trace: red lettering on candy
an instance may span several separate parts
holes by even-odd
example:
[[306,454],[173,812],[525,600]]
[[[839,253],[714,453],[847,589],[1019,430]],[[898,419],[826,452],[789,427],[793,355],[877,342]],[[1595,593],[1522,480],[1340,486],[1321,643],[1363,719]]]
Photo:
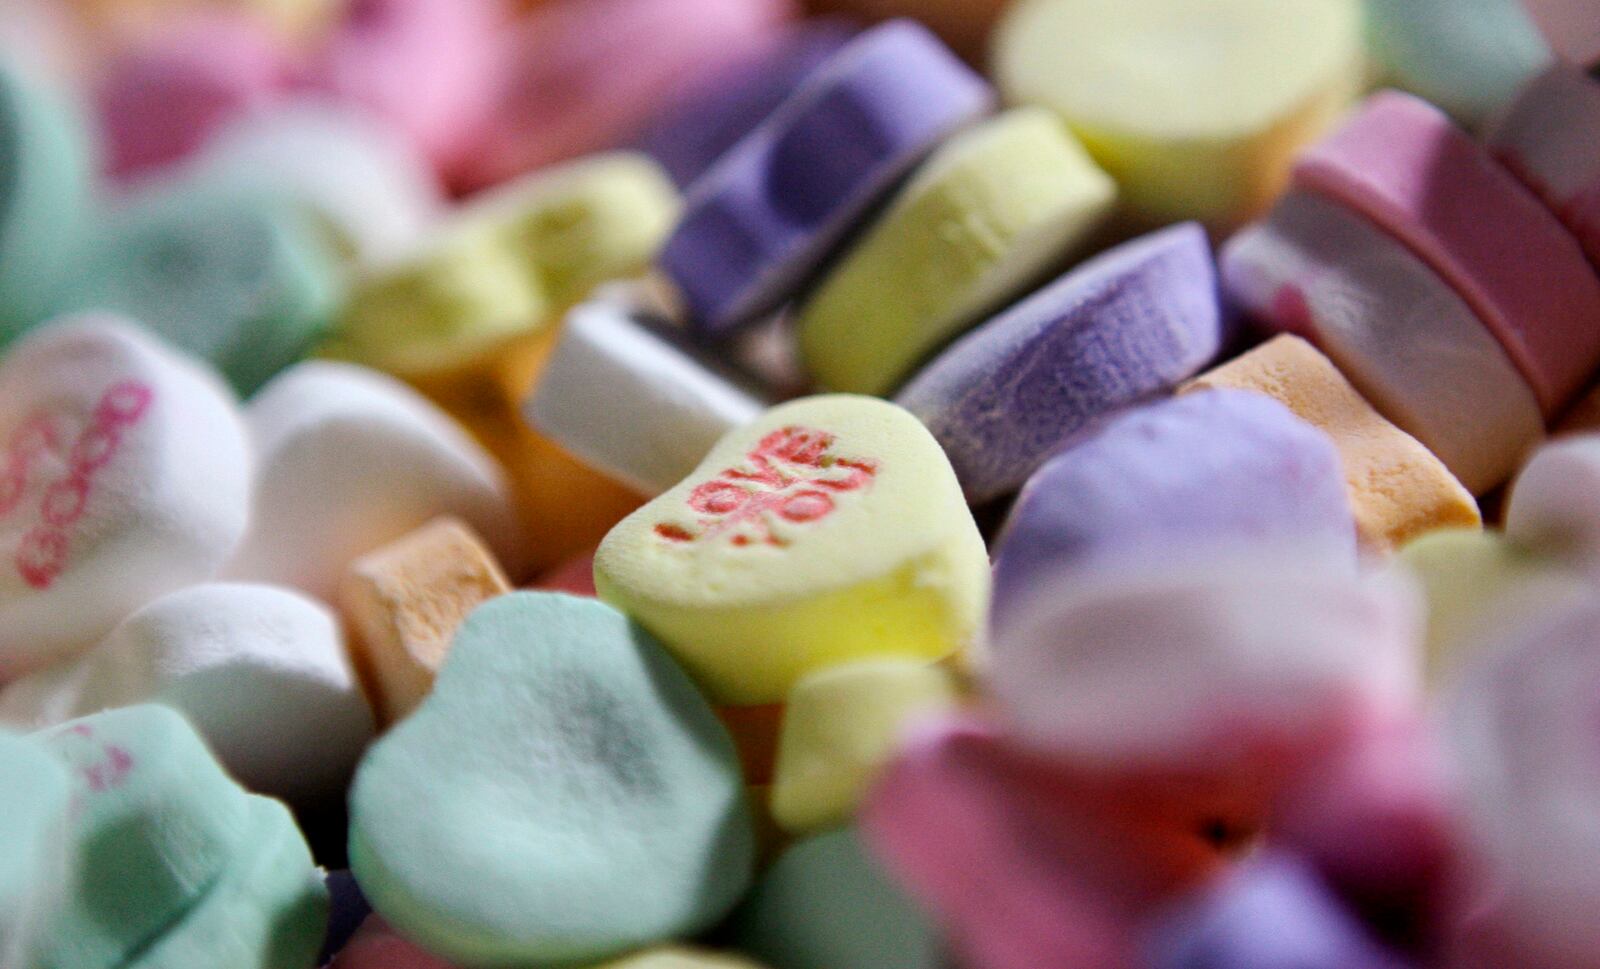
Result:
[[835,495],[866,489],[879,471],[876,461],[842,458],[831,453],[837,437],[825,431],[791,425],[766,435],[738,466],[724,469],[716,477],[695,487],[686,502],[699,515],[696,529],[669,521],[654,526],[655,535],[678,544],[728,534],[730,544],[743,548],[757,543],[781,547],[789,542],[773,528],[777,521],[800,525],[823,520],[836,509]]

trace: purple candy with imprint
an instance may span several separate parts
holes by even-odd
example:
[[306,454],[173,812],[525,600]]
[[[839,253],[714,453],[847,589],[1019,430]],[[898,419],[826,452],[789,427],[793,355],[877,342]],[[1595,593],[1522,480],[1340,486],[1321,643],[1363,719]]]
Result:
[[1308,555],[1356,561],[1356,533],[1338,454],[1330,438],[1273,399],[1250,391],[1219,389],[1168,398],[1106,419],[1050,459],[1023,487],[995,547],[993,624],[999,629],[1028,590],[1049,576],[1140,553],[1168,554],[1200,546],[1255,544],[1302,549]]
[[994,102],[991,88],[926,29],[909,20],[894,20],[863,32],[817,69],[781,107],[734,146],[688,189],[683,218],[661,254],[660,265],[682,289],[696,334],[702,337],[721,337],[763,316],[797,294],[861,219],[909,171],[950,134],[985,114]]
[[1015,490],[1066,440],[1095,418],[1164,392],[1201,369],[1217,352],[1224,337],[1215,266],[1205,231],[1197,223],[1184,223],[1134,239],[1087,261],[952,344],[904,387],[895,400],[920,418],[944,448],[970,500],[984,502]]
[[656,159],[679,186],[687,186],[783,103],[800,84],[853,37],[857,28],[841,20],[820,20],[799,24],[755,54],[713,74],[661,112],[635,141],[636,146]]
[[1147,937],[1146,952],[1150,969],[1404,969],[1411,964],[1380,945],[1334,895],[1309,866],[1292,856],[1268,853],[1250,859],[1196,895],[1184,900],[1158,920]]

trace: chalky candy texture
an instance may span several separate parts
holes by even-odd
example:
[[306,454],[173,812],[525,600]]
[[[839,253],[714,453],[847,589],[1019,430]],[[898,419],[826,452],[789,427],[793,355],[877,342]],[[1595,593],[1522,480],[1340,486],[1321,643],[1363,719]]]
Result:
[[732,743],[694,686],[645,632],[605,604],[557,594],[513,593],[480,606],[464,624],[428,700],[373,748],[358,773],[352,796],[351,866],[376,910],[408,937],[452,961],[487,967],[594,960],[663,939],[693,934],[720,919],[748,884],[753,858],[753,834]]
[[185,720],[166,707],[147,705],[94,714],[33,737],[70,770],[77,807],[70,824],[77,857],[73,890],[56,911],[30,965],[45,969],[115,969],[150,944],[169,926],[201,900],[228,868],[251,832],[251,798],[226,775]]
[[1145,948],[1153,969],[1260,969],[1292,966],[1296,969],[1404,969],[1407,963],[1375,942],[1356,918],[1307,864],[1293,856],[1266,854],[1255,857],[1197,895],[1174,906],[1157,923]]
[[1097,562],[1211,545],[1225,548],[1240,544],[1287,545],[1302,548],[1309,561],[1355,563],[1355,529],[1337,452],[1326,436],[1275,401],[1258,394],[1229,390],[1177,397],[1119,415],[1056,454],[1027,482],[1013,507],[995,550],[993,626],[997,629],[1012,616],[1019,599],[1058,572],[1092,571]]
[[1497,340],[1449,284],[1405,246],[1348,208],[1317,196],[1293,192],[1281,200],[1268,219],[1237,234],[1222,253],[1221,270],[1227,293],[1242,309],[1271,330],[1298,333],[1314,342],[1385,416],[1426,445],[1476,495],[1502,484],[1543,434],[1543,415],[1530,387]]
[[1590,571],[1600,566],[1600,500],[1595,489],[1600,485],[1600,434],[1586,433],[1554,442],[1539,450],[1523,469],[1513,485],[1506,515],[1506,536],[1523,547]]
[[1282,402],[1297,415],[1329,435],[1339,452],[1358,535],[1364,548],[1382,553],[1434,528],[1481,526],[1480,512],[1470,493],[1429,450],[1376,412],[1327,358],[1298,336],[1283,334],[1242,356],[1197,377],[1184,387],[1185,392],[1230,387],[1264,393]]
[[137,956],[124,963],[122,969],[311,969],[314,964],[329,914],[328,893],[292,814],[280,803],[264,798],[249,800],[249,832],[230,863],[200,901]]
[[1542,203],[1434,106],[1409,95],[1387,90],[1372,97],[1332,136],[1306,150],[1293,169],[1293,185],[1350,206],[1414,251],[1460,293],[1496,336],[1527,379],[1549,417],[1568,401],[1600,361],[1600,282],[1575,239]]
[[85,259],[59,301],[64,309],[112,309],[135,318],[179,348],[210,361],[244,395],[305,354],[330,321],[340,294],[334,252],[309,217],[288,198],[267,191],[197,182],[173,182],[141,192],[115,212],[88,243]]
[[514,568],[521,563],[519,534],[500,469],[457,425],[416,393],[389,378],[357,366],[313,360],[287,371],[253,398],[245,415],[259,462],[251,530],[225,572],[232,578],[289,585],[331,602],[346,565],[357,556],[396,539],[440,514],[455,514],[485,536],[501,560]]
[[1011,5],[995,35],[993,54],[997,83],[1009,103],[1040,104],[1057,110],[1119,186],[1123,202],[1136,217],[1158,224],[1193,217],[1221,230],[1249,219],[1280,192],[1292,155],[1336,118],[1359,84],[1361,8],[1356,0],[1024,0]]
[[1592,264],[1600,268],[1600,81],[1569,65],[1556,65],[1527,83],[1496,117],[1484,137],[1491,153],[1544,201],[1578,239]]
[[6,565],[0,571],[0,680],[9,680],[91,645],[128,613],[157,596],[212,576],[238,543],[247,525],[251,458],[237,410],[225,387],[193,363],[169,352],[127,322],[104,314],[60,321],[40,329],[9,350],[0,369],[0,440],[6,441],[0,483],[0,544]]
[[933,969],[941,963],[931,922],[876,864],[853,829],[845,828],[798,841],[765,873],[735,915],[730,930],[737,947],[775,969]]
[[723,434],[758,417],[763,403],[699,361],[620,304],[596,300],[579,306],[567,315],[549,364],[533,395],[523,405],[524,416],[539,431],[588,464],[644,494],[657,495],[686,478]]
[[1441,106],[1465,124],[1477,124],[1514,95],[1519,86],[1548,63],[1552,53],[1521,2],[1509,0],[1366,0],[1368,48],[1393,82]]
[[0,966],[26,967],[33,938],[66,887],[68,818],[70,783],[66,768],[33,743],[7,733],[0,733],[0,789],[6,793],[6,812],[0,820]]
[[797,24],[736,62],[697,80],[685,93],[663,109],[636,139],[634,144],[657,160],[679,186],[688,186],[783,102],[799,84],[849,40],[856,31],[844,21],[822,20]]
[[7,67],[0,69],[0,345],[49,314],[55,303],[58,287],[66,281],[66,269],[79,244],[89,203],[93,164],[87,123],[68,98]]
[[1195,372],[1216,354],[1223,335],[1212,255],[1202,229],[1190,222],[1126,243],[1083,264],[956,342],[925,368],[895,398],[923,421],[945,449],[970,500],[982,502],[1015,490],[1049,455],[1096,417],[1160,393]]
[[875,398],[829,395],[789,402],[723,438],[690,477],[625,519],[601,543],[594,566],[599,593],[660,637],[718,703],[751,704],[780,702],[800,675],[846,660],[880,655],[936,659],[966,647],[976,636],[988,599],[988,557],[952,471],[935,441],[909,413]]
[[800,287],[874,203],[945,138],[989,109],[992,97],[989,87],[923,28],[907,21],[895,21],[864,32],[813,73],[780,109],[736,145],[689,189],[684,218],[661,255],[660,264],[683,290],[699,333],[719,337],[777,307]]
[[821,385],[833,390],[884,395],[893,391],[924,356],[1009,300],[1086,238],[1109,211],[1116,189],[1053,115],[1041,108],[1020,108],[1001,114],[951,138],[926,161],[824,278],[799,311],[797,337],[807,367]]

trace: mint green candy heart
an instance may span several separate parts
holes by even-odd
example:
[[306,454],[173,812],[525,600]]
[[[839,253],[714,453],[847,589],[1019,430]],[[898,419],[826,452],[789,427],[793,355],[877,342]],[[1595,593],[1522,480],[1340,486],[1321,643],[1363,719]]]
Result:
[[739,898],[751,877],[753,834],[733,744],[701,695],[655,640],[617,611],[596,601],[549,593],[514,593],[491,600],[473,612],[459,631],[429,699],[371,749],[358,772],[351,798],[350,853],[353,871],[375,909],[401,933],[448,960],[477,968],[586,962],[699,931],[716,922]]
[[63,892],[67,866],[67,824],[71,788],[67,771],[56,759],[27,740],[11,734],[0,734],[0,967],[29,966],[33,940]]

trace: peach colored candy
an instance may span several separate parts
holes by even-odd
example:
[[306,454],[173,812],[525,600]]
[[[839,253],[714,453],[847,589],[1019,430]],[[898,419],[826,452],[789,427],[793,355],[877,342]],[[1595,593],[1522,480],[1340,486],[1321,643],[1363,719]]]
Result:
[[1371,551],[1386,552],[1425,532],[1451,526],[1480,527],[1481,517],[1473,496],[1424,445],[1382,417],[1319,351],[1297,335],[1283,334],[1247,353],[1192,380],[1181,392],[1223,387],[1261,392],[1279,400],[1298,416],[1328,433],[1339,451],[1361,544]]
[[510,591],[510,585],[494,556],[473,531],[458,519],[439,518],[400,539],[352,562],[340,589],[340,607],[352,629],[351,650],[381,725],[388,725],[404,717],[425,698],[459,624],[482,602]]

